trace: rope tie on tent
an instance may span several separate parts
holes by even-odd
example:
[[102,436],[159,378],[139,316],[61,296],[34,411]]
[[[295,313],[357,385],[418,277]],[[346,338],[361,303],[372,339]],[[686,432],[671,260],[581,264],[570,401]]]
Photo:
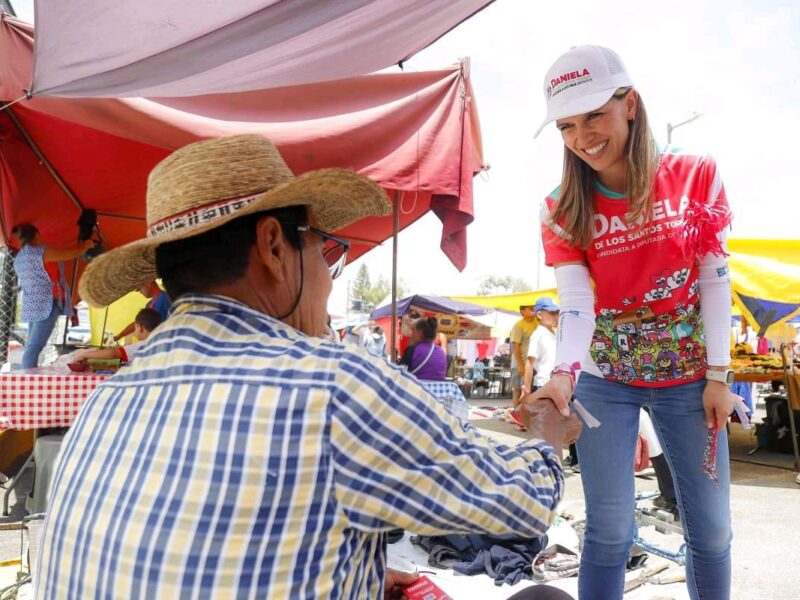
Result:
[[404,191],[400,199],[400,205],[399,209],[401,214],[406,215],[412,214],[416,209],[420,184],[420,132],[417,128],[416,137],[416,185],[414,199],[410,209],[405,210],[403,206],[403,202],[405,198],[405,193]]
[[417,199],[418,197],[418,190],[415,190],[415,194],[413,200],[413,204],[412,202],[411,207],[408,211],[403,206],[405,198],[405,192],[402,193],[400,200],[400,210],[401,214],[406,215],[412,214],[416,208]]

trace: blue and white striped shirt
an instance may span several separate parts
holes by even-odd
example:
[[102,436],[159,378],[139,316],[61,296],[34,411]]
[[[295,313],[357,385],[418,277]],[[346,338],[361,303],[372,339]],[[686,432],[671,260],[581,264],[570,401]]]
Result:
[[170,319],[155,330],[133,364],[102,384],[88,400],[65,440],[53,483],[36,579],[36,598],[85,600],[92,598],[179,598],[362,599],[382,597],[386,560],[386,531],[398,527],[428,535],[467,531],[500,535],[536,536],[546,531],[564,487],[560,470],[548,445],[531,441],[514,448],[496,444],[450,415],[413,377],[359,349],[309,337],[232,299],[196,294],[177,301]]

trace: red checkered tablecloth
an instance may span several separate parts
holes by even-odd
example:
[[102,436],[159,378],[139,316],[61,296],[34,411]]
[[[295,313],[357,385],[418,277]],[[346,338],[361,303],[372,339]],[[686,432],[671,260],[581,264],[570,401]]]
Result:
[[44,368],[21,370],[0,374],[0,429],[10,429],[21,430],[70,426],[76,417],[82,405],[91,393],[108,376],[91,373],[86,374],[66,372],[59,368]]

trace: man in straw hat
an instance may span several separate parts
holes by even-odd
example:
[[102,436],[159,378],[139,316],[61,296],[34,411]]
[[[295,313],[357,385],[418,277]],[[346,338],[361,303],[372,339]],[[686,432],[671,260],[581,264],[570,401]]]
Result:
[[386,571],[386,533],[398,527],[426,534],[466,531],[527,536],[541,535],[551,521],[564,486],[557,455],[564,437],[575,437],[574,425],[547,408],[530,414],[532,432],[546,427],[550,444],[532,440],[514,448],[496,446],[456,420],[410,375],[358,348],[325,342],[326,306],[334,278],[345,262],[348,242],[329,234],[363,217],[388,214],[390,205],[384,192],[370,180],[351,171],[330,168],[294,177],[271,142],[261,136],[247,135],[194,143],[175,152],[152,170],[147,191],[148,237],[108,252],[90,263],[80,283],[81,296],[101,307],[159,276],[174,304],[170,319],[154,331],[134,363],[100,386],[87,401],[65,441],[53,483],[36,580],[37,598],[333,598],[374,599],[415,578]]

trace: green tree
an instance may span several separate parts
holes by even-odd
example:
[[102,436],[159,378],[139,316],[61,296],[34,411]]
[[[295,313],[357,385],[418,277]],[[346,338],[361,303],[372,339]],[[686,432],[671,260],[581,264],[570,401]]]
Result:
[[351,307],[355,310],[367,312],[365,311],[372,310],[365,305],[369,302],[368,296],[372,287],[368,268],[365,263],[362,263],[350,288],[350,294]]
[[[372,283],[367,265],[363,263],[359,268],[355,279],[351,285],[350,290],[350,300],[352,309],[364,312],[370,312],[380,304],[391,292],[391,282],[380,274],[374,284]],[[402,281],[398,281],[398,298],[405,294],[405,286]]]
[[482,278],[477,291],[477,295],[483,296],[516,293],[531,290],[531,285],[523,279],[511,276],[504,276],[490,275]]

